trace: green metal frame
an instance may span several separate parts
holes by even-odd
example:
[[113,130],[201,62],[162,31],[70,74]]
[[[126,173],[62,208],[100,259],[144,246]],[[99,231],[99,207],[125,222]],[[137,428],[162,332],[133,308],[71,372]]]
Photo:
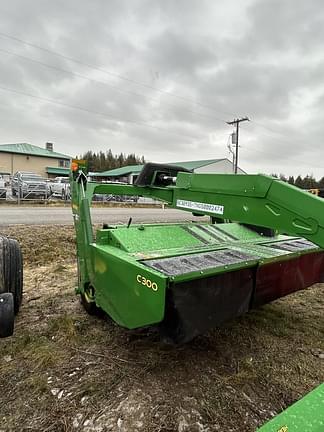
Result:
[[291,406],[258,430],[258,432],[323,432],[324,428],[324,384],[322,384],[302,399]]
[[[72,182],[72,195],[73,211],[75,215],[83,213],[90,224],[90,215],[86,216],[87,210],[94,194],[134,195],[148,197],[165,202],[170,207],[211,216],[226,220],[227,219],[277,229],[288,234],[303,237],[324,248],[324,200],[277,179],[262,175],[232,175],[179,173],[177,177],[176,185],[165,187],[125,185],[94,183],[87,183],[86,188],[76,181]],[[197,208],[196,204],[206,204],[205,208]]]

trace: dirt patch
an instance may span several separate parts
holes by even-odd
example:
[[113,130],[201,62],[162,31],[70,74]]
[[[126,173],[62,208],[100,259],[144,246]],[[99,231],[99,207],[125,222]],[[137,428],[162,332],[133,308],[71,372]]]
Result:
[[255,431],[257,427],[324,381],[324,361],[316,353],[324,351],[324,285],[320,284],[254,311],[181,347],[173,348],[162,344],[155,329],[128,331],[119,327],[110,320],[91,317],[84,312],[74,292],[76,277],[74,234],[72,227],[19,226],[7,228],[6,232],[21,241],[25,259],[25,292],[22,310],[17,318],[14,338],[0,340],[0,431],[71,431],[170,432]]
[[18,240],[22,249],[26,270],[31,266],[35,267],[37,265],[46,265],[53,262],[54,259],[57,263],[68,262],[74,262],[76,253],[74,228],[71,226],[65,226],[61,225],[44,227],[44,225],[34,225],[30,226],[24,225],[1,227],[1,234],[10,236]]

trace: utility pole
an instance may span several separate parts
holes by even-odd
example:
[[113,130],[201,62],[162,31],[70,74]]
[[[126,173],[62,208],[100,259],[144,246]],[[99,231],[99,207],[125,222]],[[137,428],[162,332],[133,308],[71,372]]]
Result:
[[230,122],[227,122],[228,125],[236,125],[236,131],[235,150],[235,162],[234,173],[237,174],[238,164],[238,156],[239,138],[239,124],[242,122],[246,121],[250,121],[248,117],[243,117],[241,118],[237,118]]

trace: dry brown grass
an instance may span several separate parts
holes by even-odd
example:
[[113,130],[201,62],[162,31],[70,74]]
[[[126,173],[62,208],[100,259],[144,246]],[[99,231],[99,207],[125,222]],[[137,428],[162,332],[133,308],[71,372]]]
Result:
[[0,429],[7,431],[131,431],[160,432],[187,431],[252,431],[324,380],[324,362],[316,354],[317,350],[324,350],[323,285],[319,285],[268,305],[197,338],[186,346],[172,348],[162,345],[154,328],[141,331],[126,331],[107,319],[98,319],[86,315],[74,293],[76,277],[73,227],[12,227],[6,230],[21,242],[25,257],[25,295],[22,309],[17,319],[14,337],[0,341]]

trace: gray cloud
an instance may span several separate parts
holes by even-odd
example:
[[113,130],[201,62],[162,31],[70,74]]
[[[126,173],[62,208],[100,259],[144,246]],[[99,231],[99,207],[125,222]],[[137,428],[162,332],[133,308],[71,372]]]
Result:
[[[239,6],[235,0],[212,2],[205,0],[157,1],[95,0],[91,2],[37,0],[31,3],[14,0],[1,7],[2,32],[62,54],[64,58],[5,37],[0,37],[0,48],[36,60],[32,62],[0,51],[0,86],[18,90],[84,109],[80,110],[1,90],[1,118],[2,142],[28,141],[41,146],[46,141],[54,141],[56,150],[75,155],[90,149],[143,153],[149,160],[163,161],[223,157],[227,156],[226,142],[231,129],[221,120],[231,120],[234,116],[249,115],[254,122],[244,124],[241,133],[240,161],[243,168],[251,172],[313,173],[318,177],[323,177],[320,161],[324,156],[324,148],[321,142],[324,131],[323,113],[324,101],[324,54],[322,50],[324,12],[320,0],[303,1],[299,0],[250,0]],[[78,59],[80,63],[70,61],[67,57]],[[53,66],[45,67],[36,61]]]

